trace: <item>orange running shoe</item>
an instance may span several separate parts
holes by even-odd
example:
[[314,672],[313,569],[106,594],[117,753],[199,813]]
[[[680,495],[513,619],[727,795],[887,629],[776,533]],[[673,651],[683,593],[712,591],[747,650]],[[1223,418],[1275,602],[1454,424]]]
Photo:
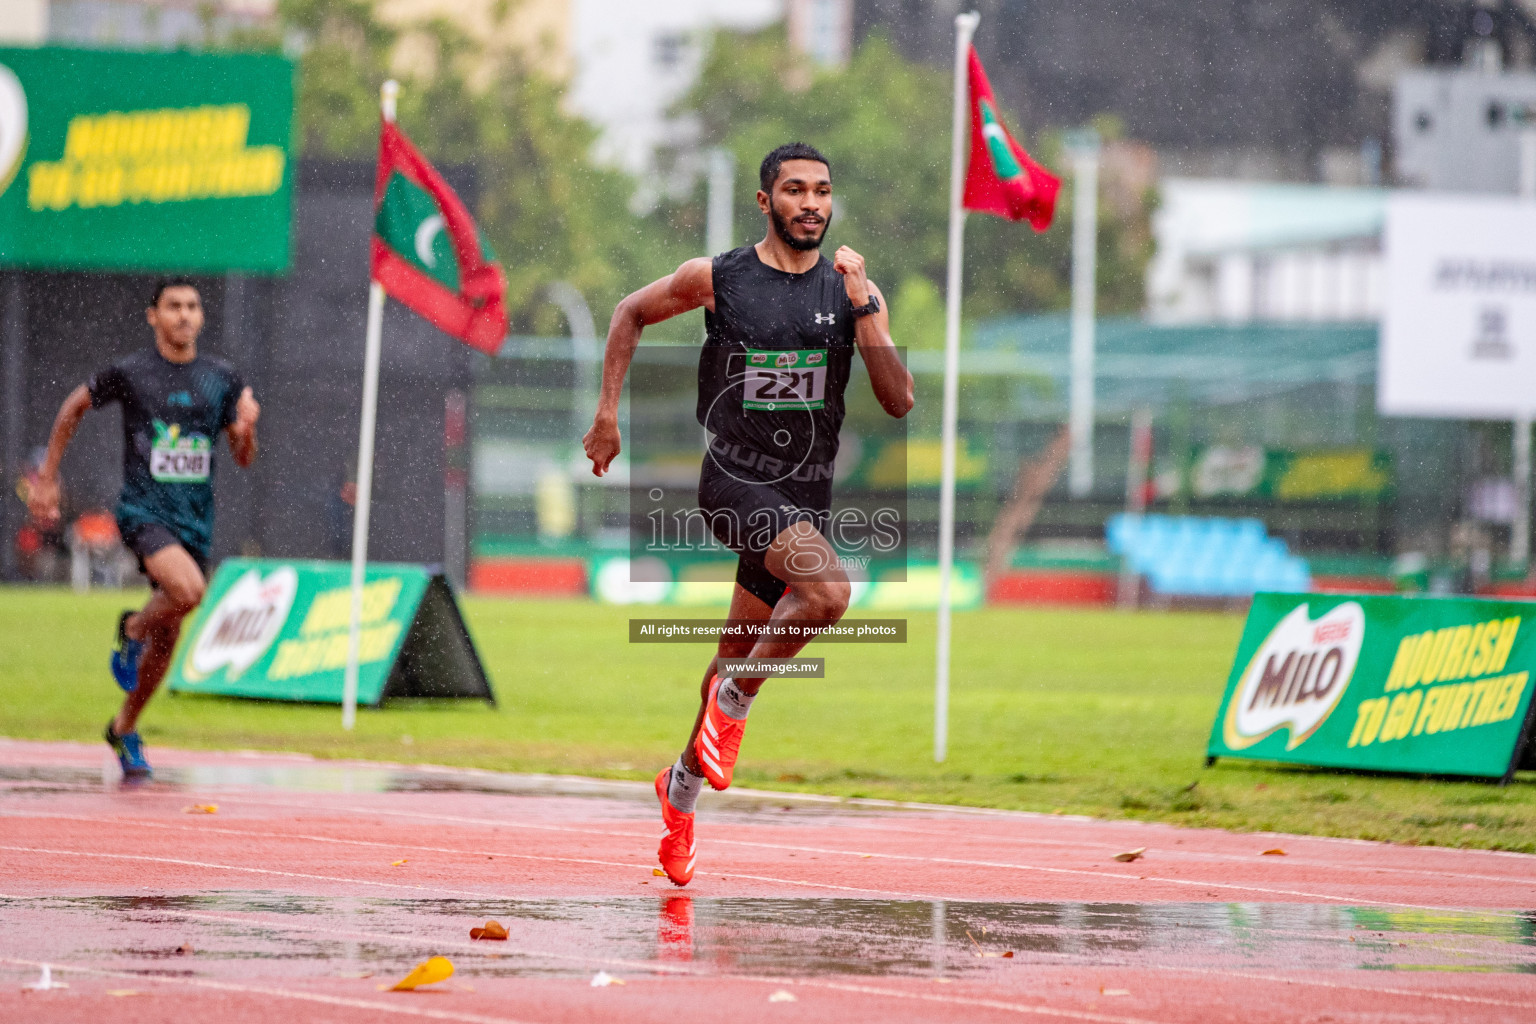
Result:
[[655,789],[659,799],[666,831],[661,838],[658,853],[659,861],[668,878],[678,886],[686,886],[693,876],[696,856],[696,842],[694,832],[695,816],[690,813],[686,814],[676,810],[669,802],[667,792],[672,767],[668,766],[661,771],[655,779]]
[[738,720],[724,714],[718,706],[717,695],[723,680],[717,674],[711,682],[701,729],[695,743],[695,754],[711,787],[721,792],[731,785],[733,773],[745,727],[745,720]]

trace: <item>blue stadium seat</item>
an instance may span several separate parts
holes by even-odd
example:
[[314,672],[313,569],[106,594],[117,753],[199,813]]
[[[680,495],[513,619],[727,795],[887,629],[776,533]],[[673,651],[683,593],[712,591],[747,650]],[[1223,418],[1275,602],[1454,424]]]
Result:
[[1310,589],[1310,575],[1304,560],[1291,554],[1283,540],[1268,536],[1262,521],[1250,518],[1238,519],[1119,514],[1106,523],[1106,539],[1110,551],[1127,560],[1134,570],[1147,578],[1154,592],[1171,595],[1214,597],[1247,597],[1260,590],[1298,592]]

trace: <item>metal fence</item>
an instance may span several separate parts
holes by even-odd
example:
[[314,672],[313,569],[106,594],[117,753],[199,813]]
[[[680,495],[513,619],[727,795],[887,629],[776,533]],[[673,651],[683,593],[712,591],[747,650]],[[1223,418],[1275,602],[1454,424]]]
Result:
[[[1303,549],[1390,551],[1406,535],[1434,534],[1469,514],[1466,497],[1480,479],[1507,471],[1497,425],[1379,419],[1374,404],[1377,329],[1374,324],[1157,326],[1130,319],[1098,322],[1093,490],[1086,499],[1069,499],[1063,480],[1049,493],[1033,535],[1101,539],[1105,520],[1124,503],[1131,415],[1149,409],[1154,423],[1154,477],[1189,481],[1202,451],[1366,451],[1384,458],[1390,481],[1377,491],[1280,502],[1273,494],[1216,496],[1164,488],[1153,502],[1180,511],[1220,510],[1256,514]],[[569,338],[514,337],[477,371],[472,406],[474,533],[477,551],[509,546],[576,551],[625,545],[628,514],[624,467],[603,481],[592,477],[580,444],[595,405],[598,354],[581,353]],[[1044,448],[1066,420],[1068,325],[1065,315],[992,320],[967,331],[962,353],[957,533],[962,552],[985,537],[1023,462]],[[942,351],[916,350],[904,353],[916,380],[917,404],[904,426],[910,543],[917,556],[933,548],[937,530]],[[639,386],[622,413],[648,437],[673,436],[678,470],[695,470],[704,450],[691,393],[695,346],[643,346],[637,375],[672,365],[679,385],[672,393]],[[845,435],[862,430],[858,393],[869,388],[855,377]]]

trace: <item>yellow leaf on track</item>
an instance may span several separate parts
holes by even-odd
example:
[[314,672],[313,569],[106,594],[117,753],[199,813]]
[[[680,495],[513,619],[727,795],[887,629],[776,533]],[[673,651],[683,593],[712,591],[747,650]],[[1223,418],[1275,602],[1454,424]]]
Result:
[[1136,849],[1120,853],[1114,856],[1114,860],[1121,862],[1132,862],[1142,858],[1147,848],[1142,847]]
[[1262,855],[1267,856],[1285,856],[1287,855],[1286,851],[1280,848],[1274,848],[1263,851]]
[[447,979],[454,973],[454,967],[446,957],[435,956],[416,966],[411,972],[392,987],[393,991],[409,991],[421,986],[437,983]]
[[392,861],[391,866],[397,867],[406,865],[408,862],[408,858],[404,858],[393,862]]
[[187,806],[182,809],[182,813],[195,814],[214,814],[218,813],[218,804],[196,804]]

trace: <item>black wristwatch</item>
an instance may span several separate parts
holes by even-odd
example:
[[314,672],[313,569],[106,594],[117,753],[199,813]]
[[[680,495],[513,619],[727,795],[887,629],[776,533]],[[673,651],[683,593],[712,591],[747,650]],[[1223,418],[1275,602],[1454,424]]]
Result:
[[881,308],[879,300],[876,295],[870,294],[868,303],[862,306],[854,306],[851,311],[854,317],[858,318],[878,312]]

